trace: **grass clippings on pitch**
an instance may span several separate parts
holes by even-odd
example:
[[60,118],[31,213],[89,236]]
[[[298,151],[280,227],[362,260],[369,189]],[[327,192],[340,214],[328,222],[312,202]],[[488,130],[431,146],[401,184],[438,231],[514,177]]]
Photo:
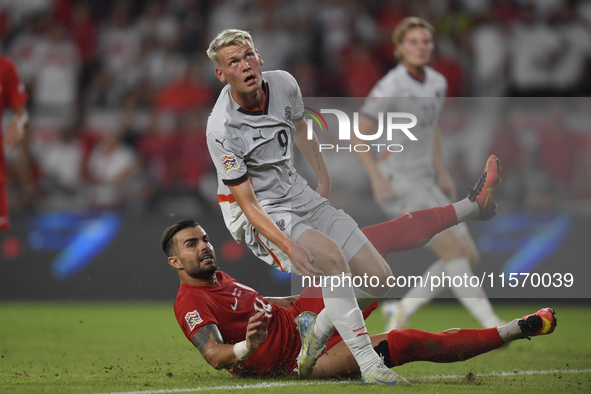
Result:
[[[0,303],[0,393],[73,393],[152,392],[163,390],[170,392],[215,392],[314,393],[383,392],[383,387],[360,387],[359,383],[305,382],[284,379],[266,380],[232,378],[226,371],[216,371],[208,365],[181,332],[170,304],[158,303]],[[491,392],[500,391],[526,393],[554,392],[568,390],[591,391],[591,344],[588,339],[591,322],[591,309],[583,306],[569,306],[555,305],[558,327],[553,335],[514,342],[509,346],[461,363],[441,364],[422,362],[412,363],[396,368],[397,372],[410,380],[415,386],[404,390],[424,393]],[[436,332],[452,327],[477,328],[476,324],[465,310],[456,304],[436,304],[421,309],[410,322],[413,328]],[[549,305],[515,305],[494,308],[503,319],[510,320]],[[381,332],[383,321],[378,309],[367,321],[371,333]]]

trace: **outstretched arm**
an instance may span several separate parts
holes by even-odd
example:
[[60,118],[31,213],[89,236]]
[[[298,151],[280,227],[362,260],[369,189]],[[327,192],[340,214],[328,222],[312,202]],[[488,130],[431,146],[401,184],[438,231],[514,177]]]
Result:
[[263,312],[259,312],[251,317],[247,326],[246,339],[244,343],[234,344],[224,344],[223,339],[216,324],[207,324],[196,331],[192,338],[193,344],[200,352],[206,361],[216,369],[231,368],[239,364],[244,361],[265,342],[268,336],[268,319]]
[[249,180],[238,185],[229,186],[230,191],[250,222],[257,231],[288,255],[294,265],[302,275],[315,276],[323,273],[312,266],[314,260],[311,254],[304,248],[291,240],[281,232],[275,223],[262,207],[256,198],[252,185]]
[[[396,196],[394,191],[389,183],[382,175],[378,168],[376,159],[371,151],[366,152],[356,151],[356,155],[369,177],[372,188],[374,199],[377,202],[388,199],[392,199]],[[369,134],[377,127],[377,123],[366,115],[360,114],[359,117],[359,132],[364,135]],[[365,143],[354,132],[351,137],[351,141],[353,145],[361,144]]]
[[331,179],[323,156],[319,148],[319,143],[315,134],[313,132],[311,141],[307,139],[307,126],[305,121],[302,119],[299,121],[294,122],[297,131],[295,139],[296,144],[313,169],[318,179],[319,183],[317,191],[322,197],[329,199],[331,190]]
[[440,188],[444,193],[448,195],[451,201],[453,202],[457,201],[457,192],[455,184],[452,179],[445,167],[441,148],[440,131],[440,127],[436,127],[434,132],[433,149],[432,158],[433,156],[433,163],[438,176],[438,184]]

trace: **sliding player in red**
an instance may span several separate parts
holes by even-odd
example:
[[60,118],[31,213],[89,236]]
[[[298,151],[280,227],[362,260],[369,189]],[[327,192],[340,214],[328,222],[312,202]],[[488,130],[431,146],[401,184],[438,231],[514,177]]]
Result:
[[[228,275],[218,270],[214,249],[205,230],[192,220],[183,220],[167,228],[162,237],[161,245],[168,257],[168,263],[177,270],[181,283],[174,306],[177,320],[186,336],[199,350],[206,361],[216,369],[228,369],[233,375],[270,377],[296,376],[297,360],[302,344],[296,326],[295,317],[301,322],[311,319],[325,307],[319,289],[307,288],[301,297],[265,298],[253,289],[239,283]],[[513,340],[552,333],[557,325],[553,309],[546,308],[497,328],[475,329],[452,329],[435,334],[413,329],[395,330],[370,337],[373,348],[384,360],[385,365],[390,368],[414,361],[451,362],[464,360],[500,347]],[[368,228],[388,232],[394,237],[401,236],[403,243],[391,250],[414,246],[427,241],[438,232],[458,222],[449,206],[413,212],[411,217],[403,217]],[[335,332],[327,342],[328,351],[320,355],[311,378],[358,377],[360,372],[357,362],[339,335]],[[363,312],[365,318],[378,306],[375,302]],[[371,230],[367,236],[372,239]]]

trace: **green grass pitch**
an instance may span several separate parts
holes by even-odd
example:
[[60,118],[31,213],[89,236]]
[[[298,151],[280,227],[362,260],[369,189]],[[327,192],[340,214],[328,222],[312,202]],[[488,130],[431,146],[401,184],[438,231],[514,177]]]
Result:
[[[93,393],[195,389],[206,392],[244,391],[268,393],[280,392],[315,393],[384,392],[392,387],[361,387],[358,382],[327,384],[321,381],[305,385],[295,380],[264,380],[272,387],[233,389],[238,385],[253,386],[264,381],[234,378],[224,371],[216,371],[207,364],[184,336],[177,324],[170,303],[0,303],[0,393]],[[557,330],[549,336],[514,342],[509,346],[464,362],[450,364],[412,363],[396,368],[397,372],[406,377],[413,383],[413,387],[402,388],[405,392],[450,393],[477,392],[510,392],[529,393],[574,391],[579,392],[591,390],[591,342],[589,338],[591,323],[591,308],[582,305],[570,307],[562,303],[555,305],[522,304],[497,306],[496,310],[502,318],[509,320],[534,312],[541,307],[551,306],[555,309],[558,322]],[[431,305],[420,310],[411,320],[411,327],[436,332],[453,327],[477,328],[476,324],[457,303]],[[384,321],[378,312],[368,318],[370,332],[379,333]],[[510,376],[488,375],[494,372],[514,372],[518,373]],[[556,371],[564,371],[528,375],[523,371]]]

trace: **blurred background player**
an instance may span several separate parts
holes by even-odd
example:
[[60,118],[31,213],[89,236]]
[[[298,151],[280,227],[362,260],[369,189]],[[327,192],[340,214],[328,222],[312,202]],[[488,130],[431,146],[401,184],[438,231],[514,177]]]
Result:
[[24,136],[24,130],[28,117],[25,107],[28,97],[27,93],[23,84],[20,79],[13,61],[8,56],[0,56],[0,131],[2,123],[2,114],[5,107],[10,107],[14,112],[14,116],[6,132],[6,134],[0,141],[0,231],[7,231],[10,227],[7,191],[6,189],[7,177],[5,165],[3,139],[8,147],[13,147],[19,144],[22,140]]
[[[406,17],[395,28],[392,38],[399,64],[391,70],[375,85],[360,112],[359,129],[362,134],[372,134],[377,126],[377,113],[387,107],[412,113],[418,118],[418,124],[411,130],[418,140],[409,142],[407,137],[401,133],[393,135],[392,143],[396,143],[399,137],[404,143],[404,152],[393,154],[386,152],[376,159],[371,152],[357,152],[357,156],[369,176],[375,200],[389,217],[398,217],[411,211],[445,205],[457,199],[456,187],[445,167],[441,149],[438,121],[446,96],[447,82],[444,76],[428,66],[434,47],[434,29],[426,20],[416,17]],[[444,274],[452,276],[472,275],[472,267],[479,262],[479,252],[464,222],[435,236],[427,246],[440,258],[426,270],[432,276]],[[439,295],[445,288],[441,287],[432,291],[428,288],[412,288],[400,302],[385,301],[382,306],[386,319],[386,330],[404,328],[408,322],[408,318],[420,307]],[[490,302],[483,291],[478,288],[452,286],[452,292],[483,327],[499,326],[500,320],[493,311]],[[353,136],[357,143],[364,143],[359,137]],[[382,98],[403,98],[398,100],[387,100]],[[405,98],[414,98],[412,102]]]

